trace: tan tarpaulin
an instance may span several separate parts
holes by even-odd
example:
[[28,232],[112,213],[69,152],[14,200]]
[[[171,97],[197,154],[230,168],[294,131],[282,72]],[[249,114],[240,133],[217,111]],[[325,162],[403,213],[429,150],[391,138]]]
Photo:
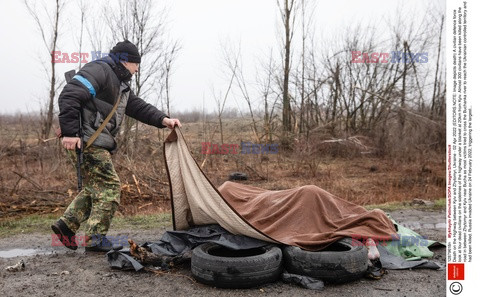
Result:
[[171,191],[174,230],[183,230],[198,225],[217,223],[233,234],[241,234],[267,241],[293,245],[310,250],[318,250],[343,237],[371,237],[381,240],[391,240],[396,233],[392,223],[381,210],[368,211],[364,208],[337,197],[316,186],[307,186],[281,191],[270,191],[238,183],[226,182],[217,190],[205,175],[191,155],[180,129],[176,128],[167,138],[164,151]]

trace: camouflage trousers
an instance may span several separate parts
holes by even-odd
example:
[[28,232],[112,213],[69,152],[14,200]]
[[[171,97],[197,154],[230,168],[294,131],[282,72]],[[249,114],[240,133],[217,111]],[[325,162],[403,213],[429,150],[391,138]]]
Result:
[[[120,202],[121,192],[121,186],[119,178],[114,168],[110,152],[102,148],[92,146],[84,150],[83,165],[82,164],[83,189],[74,199],[69,205],[61,218],[72,231],[76,233],[82,223],[86,221],[86,227],[85,236],[91,236],[106,235],[116,210]],[[76,155],[74,151],[69,151],[71,158],[74,159],[76,165]]]

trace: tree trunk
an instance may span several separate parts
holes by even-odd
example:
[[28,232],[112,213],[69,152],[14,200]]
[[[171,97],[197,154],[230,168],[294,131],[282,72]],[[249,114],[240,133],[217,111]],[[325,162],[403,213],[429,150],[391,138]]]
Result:
[[50,54],[51,54],[51,73],[50,86],[49,99],[47,111],[47,117],[42,130],[42,135],[43,139],[47,139],[49,137],[51,129],[53,122],[53,116],[54,102],[56,93],[55,88],[56,83],[55,70],[55,62],[53,56],[55,49],[56,51],[56,46],[58,35],[58,23],[59,19],[60,7],[59,0],[57,0],[56,3],[55,22],[53,34],[52,46]]
[[442,35],[444,18],[442,16],[440,28],[440,32],[439,36],[438,47],[437,57],[435,73],[434,84],[434,91],[432,96],[432,100],[430,114],[430,118],[433,119],[435,114],[435,108],[436,98],[439,94],[437,92],[437,85],[438,79],[439,65],[441,50],[442,44],[441,39]]
[[291,110],[289,93],[289,89],[290,63],[291,39],[292,38],[290,25],[291,17],[291,13],[293,5],[294,0],[292,0],[289,7],[288,0],[284,0],[284,19],[285,39],[284,50],[285,50],[283,78],[283,92],[282,96],[283,108],[283,114],[282,123],[284,132],[292,132],[291,117]]
[[401,104],[400,106],[401,108],[399,112],[400,126],[401,131],[400,132],[400,139],[403,140],[404,136],[405,118],[405,114],[404,110],[406,105],[405,103],[406,99],[406,82],[407,66],[406,55],[407,51],[407,47],[408,45],[406,41],[404,43],[404,50],[403,52],[404,56],[402,60],[404,64],[404,70],[402,74],[402,81],[401,100]]

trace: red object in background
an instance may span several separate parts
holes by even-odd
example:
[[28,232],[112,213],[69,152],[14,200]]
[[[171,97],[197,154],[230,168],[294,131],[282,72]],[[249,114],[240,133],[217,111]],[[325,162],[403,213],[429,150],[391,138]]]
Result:
[[464,263],[449,263],[448,266],[448,280],[464,280]]

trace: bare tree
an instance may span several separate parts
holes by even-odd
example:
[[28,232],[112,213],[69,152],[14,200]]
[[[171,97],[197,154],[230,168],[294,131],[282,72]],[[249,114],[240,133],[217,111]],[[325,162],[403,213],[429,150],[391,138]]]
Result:
[[277,5],[280,11],[284,33],[283,45],[283,49],[282,53],[283,57],[283,67],[282,90],[282,104],[283,102],[282,120],[283,132],[292,132],[292,114],[290,102],[289,86],[290,78],[292,47],[292,43],[295,20],[295,14],[293,13],[295,0],[284,0],[283,5],[277,0]]
[[165,98],[166,108],[166,112],[169,116],[170,112],[171,101],[170,92],[170,78],[172,74],[172,70],[173,64],[181,47],[178,41],[174,41],[169,48],[169,53],[164,56],[163,67],[162,75],[159,77],[163,77],[164,81]]
[[[49,98],[47,104],[46,118],[43,120],[41,136],[44,139],[48,138],[53,124],[54,102],[56,96],[56,92],[59,86],[57,86],[56,73],[54,54],[57,48],[58,37],[59,33],[59,25],[60,15],[64,5],[63,1],[59,0],[56,0],[54,9],[50,12],[45,2],[42,3],[43,10],[38,10],[36,6],[37,2],[25,0],[23,1],[28,11],[33,18],[41,35],[42,41],[50,56],[50,70],[47,70],[47,74],[49,71]],[[43,11],[48,19],[46,23],[42,18],[41,11]]]
[[234,60],[233,63],[230,68],[231,72],[228,85],[224,95],[223,96],[220,92],[217,96],[214,90],[212,90],[213,95],[215,99],[217,106],[217,114],[219,123],[221,142],[223,145],[224,141],[223,128],[222,117],[225,107],[226,101],[231,90],[237,73],[239,62],[239,53],[237,53],[237,55]]
[[[313,13],[315,10],[315,3],[307,0],[301,0],[301,46],[300,69],[297,81],[299,85],[300,101],[298,129],[299,133],[305,132],[305,129],[308,121],[307,116],[308,116],[306,106],[309,100],[309,95],[307,91],[307,77],[308,65],[307,56],[308,54],[307,41],[309,37],[313,39],[314,37],[314,32],[310,31],[313,26]],[[311,12],[307,15],[307,11]]]
[[[78,44],[79,44],[79,48],[78,53],[82,53],[83,37],[84,33],[83,33],[85,25],[85,19],[88,7],[84,1],[85,0],[78,0],[77,4],[78,4],[80,11],[80,34]],[[82,58],[80,58],[79,61],[78,69],[80,70],[82,66]]]
[[235,84],[247,104],[249,111],[251,123],[251,128],[255,137],[256,141],[259,142],[260,140],[254,113],[254,98],[252,98],[251,93],[252,90],[246,85],[249,85],[244,74],[243,67],[243,61],[241,53],[241,47],[235,48],[227,45],[223,45],[222,47],[224,51],[224,60],[227,67],[233,76]]
[[114,42],[113,36],[108,34],[108,28],[104,19],[104,12],[95,9],[93,10],[89,10],[88,15],[88,20],[85,25],[90,43],[93,51],[96,56],[91,58],[101,58],[96,55],[101,55],[105,44],[111,46]]
[[[167,13],[166,9],[158,10],[153,0],[118,0],[113,10],[111,3],[108,3],[109,7],[104,9],[104,16],[111,33],[115,40],[129,40],[138,47],[142,62],[139,68],[139,72],[136,74],[132,88],[136,95],[148,100],[149,95],[154,94],[158,80],[158,73],[163,73],[162,77],[167,85],[172,64],[180,47],[178,42],[174,42],[167,44],[166,28],[167,20]],[[119,145],[123,145],[134,125],[136,126],[135,132],[138,131],[138,122],[128,117],[125,123],[123,137],[120,141]],[[168,92],[168,87],[163,89]],[[168,71],[164,68],[168,66]]]
[[440,94],[437,90],[437,84],[439,81],[439,77],[440,61],[441,57],[442,41],[443,28],[444,20],[444,15],[441,16],[440,27],[440,31],[438,35],[438,47],[436,64],[435,71],[434,86],[434,90],[432,95],[431,104],[430,117],[433,118],[437,104],[441,107],[441,104],[439,104],[435,101],[439,101],[437,97]]
[[260,95],[263,100],[264,115],[263,120],[263,126],[264,132],[263,132],[267,142],[272,142],[273,140],[274,126],[273,126],[275,115],[274,117],[275,106],[279,97],[277,94],[273,103],[269,104],[270,99],[271,95],[275,95],[272,89],[273,82],[275,73],[275,67],[272,53],[270,52],[268,63],[263,64],[263,69],[264,75],[262,78],[258,78],[259,81]]
[[[329,40],[323,40],[324,46],[313,46],[315,39],[311,33],[306,34],[303,25],[301,44],[302,48],[297,71],[292,73],[289,91],[293,119],[298,121],[295,126],[299,131],[307,131],[307,137],[312,127],[315,132],[325,131],[332,137],[342,137],[347,138],[358,133],[375,137],[381,152],[401,147],[413,147],[410,137],[406,137],[403,141],[401,135],[411,134],[412,130],[426,125],[437,127],[433,122],[426,120],[432,113],[431,104],[428,111],[424,109],[426,95],[433,99],[429,103],[435,105],[440,104],[438,112],[442,112],[444,104],[444,70],[441,65],[442,33],[441,14],[427,14],[412,20],[399,12],[396,22],[384,27],[390,35],[379,34],[374,24],[351,26],[344,36],[334,36]],[[392,51],[401,57],[400,61],[382,63],[374,59],[371,53],[386,53],[390,55]],[[430,61],[436,61],[438,65],[430,68],[426,63],[419,63],[418,55],[425,52],[437,54],[429,56]],[[352,63],[352,51],[361,52],[365,62]],[[425,137],[420,133],[417,139],[422,143],[433,138]],[[316,58],[315,47],[322,50],[321,60]],[[308,49],[305,41],[310,38],[312,46]],[[307,127],[305,123],[310,123],[315,126]],[[385,37],[379,41],[380,35]],[[309,50],[308,61],[306,54]]]

